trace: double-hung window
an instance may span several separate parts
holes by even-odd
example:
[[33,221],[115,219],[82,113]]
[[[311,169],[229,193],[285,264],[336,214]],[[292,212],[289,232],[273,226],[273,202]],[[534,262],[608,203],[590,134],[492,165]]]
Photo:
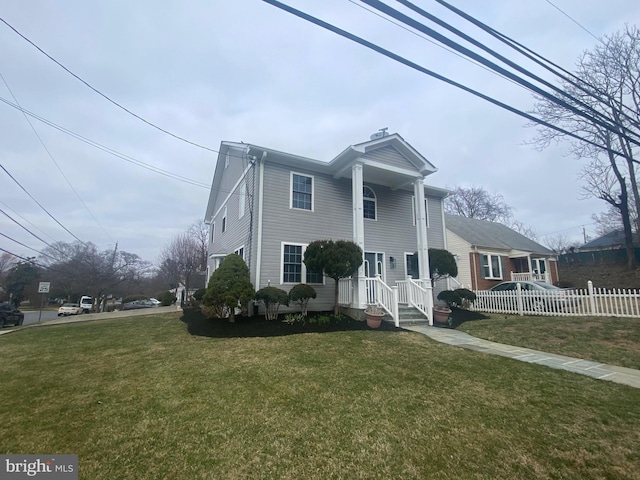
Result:
[[222,233],[224,233],[226,231],[227,227],[227,208],[225,205],[222,221]]
[[314,177],[291,172],[291,208],[313,211],[313,178]]
[[502,264],[501,258],[499,255],[483,254],[481,256],[483,278],[492,279],[503,279]]
[[307,270],[306,266],[303,261],[306,245],[302,244],[294,244],[282,243],[282,272],[281,283],[298,284],[296,283],[319,284],[323,284],[324,280],[322,272],[314,272]]

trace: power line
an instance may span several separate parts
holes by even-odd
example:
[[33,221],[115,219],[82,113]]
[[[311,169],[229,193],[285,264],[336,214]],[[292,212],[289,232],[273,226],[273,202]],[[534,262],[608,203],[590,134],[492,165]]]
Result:
[[[405,58],[364,39],[294,8],[275,0],[262,0],[269,4],[328,30],[374,51],[413,69],[464,91],[495,105],[538,124],[601,149],[606,148],[597,143],[538,118],[464,85],[454,81],[448,78],[413,62]],[[617,150],[607,149],[609,151],[620,156],[625,156]],[[640,163],[640,161],[632,160],[636,163]]]
[[39,230],[43,235],[45,235],[55,242],[56,240],[50,235],[44,231],[39,227],[21,215],[8,205],[0,200],[0,204],[4,205],[5,208],[12,211],[15,215],[19,217],[30,225],[35,229]]
[[37,235],[32,232],[21,224],[16,220],[4,211],[5,210],[0,209],[0,213],[4,214],[4,215],[17,225],[19,226],[31,235],[42,242],[49,247],[62,253],[58,250],[52,245],[47,242]]
[[0,96],[0,101],[34,118],[39,121],[100,150],[122,159],[128,162],[162,175],[174,179],[200,187],[209,188],[208,185],[173,173],[159,168],[136,159],[92,140],[56,124],[5,99]]
[[561,9],[556,5],[549,0],[546,0],[547,3],[556,9],[566,17],[591,36],[599,42],[601,42],[601,40],[586,28],[564,11]]
[[1,163],[0,168],[25,192],[41,209],[61,227],[74,238],[81,243],[83,244],[85,243],[81,240],[66,227],[58,220],[24,188],[6,169]]
[[172,137],[189,144],[205,150],[218,153],[217,151],[209,147],[196,143],[169,131],[149,121],[128,109],[105,94],[74,73],[64,65],[46,52],[41,48],[11,25],[0,16],[0,21],[44,55],[72,76],[92,90],[96,93],[104,98],[108,101],[132,116],[152,127]]
[[[113,239],[96,218],[86,204],[77,191],[73,186],[44,142],[31,122],[29,118],[24,111],[21,112],[42,146],[58,170],[78,199],[82,204],[96,224],[100,227],[105,235],[113,242]],[[4,83],[17,105],[21,107],[18,100],[0,71],[0,77]]]
[[[556,96],[505,69],[450,39],[412,18],[392,8],[378,0],[360,0],[364,3],[424,33],[468,57],[509,78],[526,88],[552,102],[618,135],[623,135],[626,140],[640,146],[640,141],[630,137],[626,133],[620,132],[620,126],[616,125],[611,119],[592,107],[557,87],[489,48],[485,45],[411,3],[407,0],[397,0],[398,2],[431,21],[455,34],[475,46],[483,50],[519,72],[527,76],[560,94],[562,98]],[[569,99],[590,113],[584,112],[575,106],[567,102],[564,98]]]
[[45,253],[35,249],[11,237],[0,232],[0,236],[4,237],[28,249],[40,254],[40,255],[45,256],[52,258],[55,258]]

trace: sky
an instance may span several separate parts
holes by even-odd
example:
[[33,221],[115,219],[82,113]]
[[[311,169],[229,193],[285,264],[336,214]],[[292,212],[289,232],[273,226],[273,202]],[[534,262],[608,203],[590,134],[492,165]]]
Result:
[[[51,242],[92,241],[101,250],[117,247],[156,264],[162,248],[204,216],[220,141],[246,142],[328,162],[347,147],[365,141],[382,127],[400,135],[439,169],[426,183],[444,188],[479,186],[504,198],[517,220],[534,228],[540,242],[559,235],[577,243],[596,235],[591,215],[607,210],[602,200],[581,199],[580,167],[586,162],[567,156],[567,142],[539,151],[529,143],[537,133],[527,120],[340,37],[259,0],[129,1],[89,2],[77,0],[0,0],[0,17],[77,76],[139,117],[203,148],[178,139],[151,126],[105,99],[44,55],[5,24],[0,25],[0,210],[0,248],[25,257],[36,255]],[[640,3],[632,0],[449,0],[455,6],[571,71],[579,55],[597,45],[597,39],[629,25],[640,25]],[[522,110],[532,110],[535,100],[530,92],[362,8],[362,2],[346,0],[286,0],[288,4],[373,42],[429,69]],[[418,0],[414,3],[492,47],[501,48],[480,32],[433,1]],[[29,116],[30,120],[6,102],[17,104],[43,119],[120,154],[112,155]],[[533,70],[533,66],[509,53],[510,58]],[[148,168],[157,168],[170,175],[155,173]]]

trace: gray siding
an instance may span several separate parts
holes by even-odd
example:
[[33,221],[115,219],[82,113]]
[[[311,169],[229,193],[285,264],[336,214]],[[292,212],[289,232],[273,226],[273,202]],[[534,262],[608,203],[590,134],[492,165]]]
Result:
[[395,149],[391,145],[365,153],[362,158],[367,158],[378,161],[390,166],[408,169],[415,170],[415,166],[413,165]]

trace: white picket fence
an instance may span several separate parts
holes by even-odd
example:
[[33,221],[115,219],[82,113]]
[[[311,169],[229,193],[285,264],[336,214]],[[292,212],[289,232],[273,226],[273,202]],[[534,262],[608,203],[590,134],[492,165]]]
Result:
[[500,291],[496,292],[488,290],[474,291],[477,297],[471,308],[476,311],[491,313],[499,313],[523,315],[572,316],[598,316],[631,317],[640,318],[640,290],[634,290],[594,288],[590,280],[587,289],[573,289],[543,292],[521,290],[519,283],[517,291]]

